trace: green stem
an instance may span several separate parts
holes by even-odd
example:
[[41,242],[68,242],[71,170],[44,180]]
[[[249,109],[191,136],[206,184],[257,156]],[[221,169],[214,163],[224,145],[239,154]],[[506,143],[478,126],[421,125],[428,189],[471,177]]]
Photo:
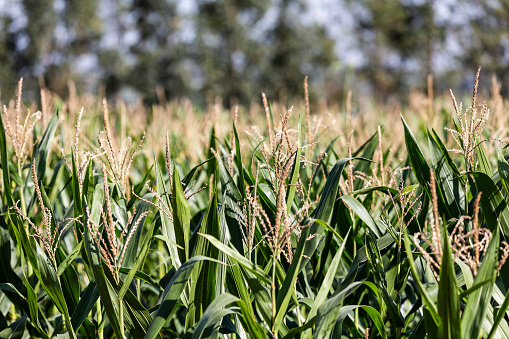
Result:
[[15,322],[17,319],[16,309],[14,303],[12,303],[10,307],[11,318],[12,322]]
[[465,188],[465,210],[464,214],[467,215],[468,215],[468,191],[469,189],[468,176],[466,177]]
[[158,250],[161,255],[159,258],[160,258],[159,271],[159,279],[163,278],[165,274],[164,260],[162,254],[164,250],[163,245],[161,241],[158,241]]
[[301,315],[299,302],[296,306],[296,310],[297,314],[298,325],[299,327],[302,326]]
[[[119,304],[119,325],[121,338],[125,338],[124,320],[123,301],[123,297],[117,299]],[[116,280],[118,284],[120,281],[119,272],[117,269],[116,274]]]
[[67,331],[69,335],[69,338],[74,339],[76,338],[76,336],[73,329],[72,324],[70,320],[70,319],[68,314],[63,316],[65,316],[65,322],[67,327]]
[[139,280],[137,280],[137,299],[141,301],[141,281]]
[[[24,195],[24,188],[23,186],[19,188],[20,199],[21,203],[21,209],[24,214],[27,215],[26,205]],[[27,277],[28,277],[32,276],[33,272],[33,270],[32,265],[28,265],[27,270]],[[22,167],[20,161],[18,160],[18,175],[21,179],[22,177]],[[29,234],[29,226],[23,221],[24,228],[27,235]]]
[[[61,310],[62,317],[64,318],[64,322],[70,339],[75,339],[76,337],[69,315],[69,311],[68,310],[67,305],[63,305],[64,309],[63,312]],[[61,287],[62,285],[60,279],[60,277],[57,277],[58,283]]]
[[352,220],[353,226],[352,224],[353,232],[353,240],[354,238],[353,245],[353,257],[354,259],[357,253],[357,242],[355,240],[357,236],[357,230],[358,232],[356,225],[355,220],[352,215]]
[[272,263],[272,282],[271,286],[272,292],[272,332],[275,339],[279,338],[278,337],[278,334],[275,328],[275,322],[277,314],[276,313],[276,268],[279,252],[278,254],[278,250],[275,250],[273,254]]
[[119,324],[121,336],[123,338],[125,338],[124,325],[124,316],[123,312],[122,299],[118,299],[119,305]]
[[101,303],[99,298],[97,301],[97,318],[98,328],[97,335],[98,339],[103,339],[104,322],[102,316]]
[[357,307],[354,311],[354,324],[355,328],[359,329],[359,311]]
[[[24,198],[24,187],[20,187],[19,190],[21,205],[21,209],[24,214],[27,215],[25,199]],[[18,160],[18,175],[21,179],[22,177],[22,169],[21,164]],[[29,225],[25,226],[25,227],[27,231],[28,226]]]

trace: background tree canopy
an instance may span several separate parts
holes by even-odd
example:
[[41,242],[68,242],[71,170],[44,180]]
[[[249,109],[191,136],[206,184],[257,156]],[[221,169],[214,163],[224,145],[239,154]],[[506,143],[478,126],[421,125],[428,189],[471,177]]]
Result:
[[[440,91],[471,78],[478,65],[483,65],[485,74],[496,74],[504,85],[509,79],[509,1],[453,0],[444,1],[386,0],[297,1],[287,0],[190,0],[186,1],[168,0],[0,0],[0,46],[0,91],[6,97],[13,97],[18,77],[25,76],[25,94],[36,98],[40,84],[64,96],[68,93],[68,79],[73,79],[79,91],[104,91],[109,96],[120,94],[132,98],[141,93],[146,102],[155,102],[162,93],[168,99],[187,96],[199,103],[215,96],[222,96],[227,104],[236,102],[245,103],[257,98],[262,90],[281,102],[301,95],[304,76],[310,76],[312,95],[332,101],[341,100],[354,84],[381,101],[386,101],[393,97],[405,98],[412,87],[425,88],[428,74],[432,74]],[[503,94],[508,94],[507,88],[502,87]]]

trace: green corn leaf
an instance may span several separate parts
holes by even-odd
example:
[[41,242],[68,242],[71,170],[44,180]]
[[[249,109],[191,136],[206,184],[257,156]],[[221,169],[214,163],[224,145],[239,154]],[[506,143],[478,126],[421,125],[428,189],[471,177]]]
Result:
[[243,321],[244,326],[253,338],[265,338],[263,330],[255,320],[254,311],[252,307],[251,295],[248,293],[247,283],[244,279],[239,264],[232,259],[228,258],[228,261],[226,283],[229,292],[237,296],[242,300],[237,303],[241,310],[243,316],[239,318],[242,323]]
[[[148,274],[138,270],[138,271],[135,272],[134,277],[135,278],[145,282],[162,291],[164,291],[163,290],[159,284],[151,278]],[[119,270],[120,273],[128,275],[131,270],[130,268],[120,267]]]
[[330,338],[341,309],[343,308],[343,302],[345,298],[356,290],[362,283],[360,282],[356,282],[351,284],[340,292],[334,295],[328,299],[318,307],[317,314],[315,329],[313,337],[314,339],[323,338]]
[[430,197],[430,169],[416,140],[414,136],[403,117],[401,116],[405,131],[405,142],[411,165],[416,178],[425,191]]
[[199,168],[205,164],[213,160],[215,160],[215,157],[212,156],[198,165],[194,166],[188,173],[181,181],[181,182],[187,186],[189,186],[191,183],[194,176]]
[[378,239],[381,235],[377,225],[373,218],[362,204],[356,199],[348,195],[343,195],[339,198],[342,199],[345,204],[350,207],[369,228],[376,236]]
[[[338,269],[348,236],[350,233],[350,229],[342,242],[340,249],[335,254],[333,259],[328,268],[328,271],[314,300],[313,305],[307,316],[306,323],[308,323],[315,319],[317,312],[319,306],[323,304],[332,286],[337,270]],[[302,339],[311,338],[312,333],[311,330],[306,330],[302,335]]]
[[[12,284],[13,288],[19,291],[23,291],[24,285],[27,286],[11,267],[11,260],[12,254],[10,238],[8,230],[0,226],[0,281],[6,283]],[[9,290],[2,290],[6,297],[20,310],[22,310],[26,313],[29,313],[29,305],[22,295],[22,294],[15,293]],[[15,233],[20,234],[16,231],[16,227],[12,227]]]
[[289,213],[291,209],[293,202],[296,190],[296,186],[300,171],[301,165],[300,159],[302,151],[301,146],[302,139],[301,122],[301,117],[299,114],[298,130],[297,128],[298,133],[297,144],[297,151],[296,151],[294,163],[290,177],[290,183],[287,195],[286,206],[287,204],[287,213]]
[[438,313],[441,320],[439,327],[439,334],[440,338],[449,339],[461,339],[462,337],[460,315],[460,306],[454,266],[454,262],[449,243],[449,238],[446,230],[444,227],[442,240],[443,254],[440,272],[440,277],[438,295]]
[[76,245],[73,249],[59,265],[57,270],[56,272],[57,276],[61,276],[64,272],[65,270],[74,260],[80,253],[83,245],[83,240]]
[[[378,145],[378,132],[376,132],[356,151],[352,155],[352,157],[360,157],[368,160],[372,160],[375,151]],[[353,169],[354,173],[359,172],[368,174],[372,165],[372,161],[360,161],[355,164]],[[354,190],[358,190],[362,188],[365,184],[363,180],[357,177],[354,181]]]
[[259,148],[267,139],[265,138],[266,139],[262,139],[253,149],[250,159],[248,163],[248,167],[247,167],[250,177],[253,178],[253,182],[254,180],[254,176],[252,172],[252,170],[253,162],[255,157],[260,160],[263,160],[263,157],[258,150]]
[[[340,290],[346,287],[353,282],[355,278],[360,265],[367,261],[366,249],[365,245],[358,250],[356,255],[348,271],[347,276],[343,280],[339,288]],[[391,234],[387,234],[382,237],[376,240],[376,243],[379,250],[382,250],[387,248],[395,243],[395,240]]]
[[488,228],[493,232],[497,229],[499,224],[501,230],[504,235],[509,235],[509,209],[502,193],[490,177],[483,173],[477,172],[468,174],[474,178],[476,187],[479,192],[482,192],[480,203]]
[[487,339],[491,339],[494,338],[495,334],[497,334],[497,330],[499,326],[499,325],[503,320],[509,307],[509,289],[505,296],[504,300],[498,311],[498,312],[495,317],[493,322],[492,327],[487,338]]
[[61,313],[66,323],[70,338],[75,338],[74,330],[72,328],[69,316],[67,305],[64,298],[61,286],[58,279],[55,271],[46,255],[36,242],[37,264],[35,272],[41,282],[44,289]]
[[[463,338],[479,338],[481,333],[483,323],[490,304],[494,283],[494,279],[491,282],[484,285],[469,295],[467,301],[461,322],[461,327]],[[500,235],[499,228],[496,227],[485,254],[477,275],[474,280],[474,286],[487,279],[496,277],[497,273],[496,267],[498,260],[498,251],[500,240]]]
[[[82,193],[81,198],[78,194],[78,201],[85,201],[89,204],[94,198],[95,187],[94,184],[94,166],[91,160],[88,164],[83,182]],[[75,173],[73,169],[73,175],[72,179],[74,180],[74,173]],[[76,193],[77,194],[79,193],[79,189]],[[74,182],[73,180],[73,186]]]
[[[114,278],[112,273],[105,264],[103,264],[105,276],[108,284],[107,287],[109,291],[111,299],[114,300],[113,306],[118,314],[120,314],[120,306],[123,310],[124,328],[128,331],[131,337],[139,339],[144,337],[152,321],[152,318],[150,314],[129,288],[127,290],[122,300],[119,297],[120,288]],[[122,284],[121,279],[118,283]]]
[[384,339],[387,338],[385,327],[381,316],[376,309],[370,306],[362,305],[348,305],[350,306],[345,306],[341,308],[338,314],[338,317],[336,321],[334,330],[333,337],[340,335],[342,327],[343,322],[349,313],[356,309],[360,308],[364,310],[368,315],[370,317],[379,333]]
[[244,199],[246,194],[245,186],[244,173],[241,153],[240,144],[237,131],[235,124],[235,122],[233,122],[233,129],[235,140],[235,160],[237,169],[239,174],[238,179],[237,186],[239,190],[243,197]]
[[495,277],[491,277],[475,284],[466,290],[461,292],[459,297],[461,298],[459,299],[465,299],[471,294],[481,288],[485,285],[490,283],[495,280]]
[[[248,285],[251,291],[257,310],[259,314],[266,324],[272,324],[272,301],[268,289],[263,286],[258,278],[247,269],[242,269],[243,274],[244,278]],[[285,333],[282,335],[286,334],[284,330],[284,323],[279,331]]]
[[258,266],[257,266],[252,262],[239,253],[236,249],[227,246],[211,235],[199,233],[202,236],[208,240],[211,244],[234,260],[254,274],[258,278],[263,282],[270,284],[271,280],[267,274]]
[[266,336],[260,327],[261,326],[257,323],[249,309],[248,305],[242,300],[240,300],[236,302],[239,307],[242,314],[241,321],[245,322],[244,329],[249,333],[252,338],[261,339],[267,338]]
[[[77,272],[73,265],[69,265],[63,272],[62,275],[58,276],[61,284],[63,294],[67,305],[68,311],[71,314],[74,310],[79,300],[80,286]],[[57,268],[59,267],[62,261],[66,259],[65,255],[61,247],[57,248],[56,259]]]
[[194,256],[184,263],[178,270],[167,285],[163,294],[163,299],[155,314],[154,318],[145,336],[145,339],[152,339],[157,337],[159,332],[162,328],[173,309],[179,300],[182,293],[188,281],[195,266],[199,261],[206,260],[212,260],[202,256]]
[[[59,278],[63,295],[64,296],[69,313],[72,313],[78,302],[80,290],[77,273],[73,266],[63,264],[60,276],[57,274]],[[52,208],[48,207],[52,205],[44,189],[41,189],[42,200],[47,209],[49,208],[51,216],[51,230],[54,231],[57,226],[57,223],[55,217],[55,213]],[[77,256],[78,252],[71,253],[68,255],[64,254],[62,247],[57,247],[55,251],[55,256],[57,268],[72,255]],[[42,180],[39,184],[42,186]]]
[[[341,213],[344,219],[349,218],[348,217],[344,203],[338,199],[335,204],[331,221],[334,223],[334,228],[330,226],[322,221],[316,221],[319,223],[328,231],[326,234],[325,239],[321,248],[321,254],[318,263],[314,266],[312,275],[309,282],[313,289],[319,289],[326,273],[325,269],[329,255],[333,256],[331,250],[333,247],[333,240],[339,241],[343,242],[343,238],[336,230],[340,224],[346,225],[350,224],[341,222],[339,216]],[[353,260],[347,255],[346,256],[349,264]],[[335,235],[337,239],[333,239]]]
[[[328,176],[325,184],[322,190],[318,204],[311,216],[311,218],[321,220],[327,223],[330,223],[329,219],[331,218],[332,212],[336,199],[342,172],[345,166],[351,158],[345,158],[336,162],[336,163]],[[319,244],[319,236],[316,236],[306,242],[304,250],[304,258],[303,258],[299,269],[299,273],[304,269],[305,265],[309,262],[309,258],[312,256]],[[322,226],[315,222],[310,227],[309,234],[322,235],[324,231]]]
[[74,330],[77,331],[90,313],[99,297],[98,289],[96,283],[92,280],[83,292],[79,301],[71,317],[71,322]]
[[229,314],[235,313],[234,309],[225,309],[226,305],[231,304],[241,300],[236,297],[228,293],[225,293],[215,298],[212,302],[207,308],[203,315],[198,322],[191,339],[212,338],[217,337],[217,333],[219,329],[220,322],[223,318]]
[[[151,244],[154,230],[155,222],[152,222],[148,230],[142,243],[143,245],[140,252],[138,256],[134,262],[131,266],[131,268],[128,273],[118,294],[118,299],[123,299],[124,296],[132,281],[132,280],[139,269],[142,268],[144,263]],[[140,222],[139,229],[143,225]]]
[[308,237],[309,233],[309,227],[306,227],[301,233],[299,241],[291,265],[286,273],[286,277],[281,288],[278,292],[276,303],[277,312],[273,327],[275,331],[279,331],[279,328],[287,312],[287,308],[291,297],[294,292],[295,294],[295,283],[303,256],[304,247]]
[[444,200],[447,213],[447,219],[456,218],[464,214],[465,198],[461,185],[463,180],[456,166],[450,157],[446,148],[434,130],[433,130],[431,135],[428,131],[428,138],[430,149],[432,164],[435,175],[437,185],[440,186],[440,191],[444,193]]
[[498,172],[506,194],[507,196],[509,193],[509,165],[501,153],[500,149],[497,150],[498,162]]
[[[125,254],[121,265],[125,267],[133,267],[140,248],[140,242],[141,236],[143,229],[144,220],[140,220],[138,226],[127,245],[125,249]],[[154,197],[154,193],[148,193],[141,197],[145,200],[140,200],[136,205],[136,214],[132,218],[131,223],[127,227],[127,234],[131,234],[130,233],[135,224],[138,220],[142,214],[149,210],[151,206],[147,201],[151,201]],[[146,245],[146,242],[141,241],[141,246],[143,249]],[[150,238],[145,237],[143,241],[150,241]],[[127,281],[127,277],[125,280]]]
[[245,216],[239,205],[243,202],[243,196],[238,189],[233,179],[226,168],[223,161],[218,161],[217,166],[216,177],[219,177],[221,185],[221,200],[218,201],[224,206],[226,222],[231,237],[230,241],[238,252],[243,253],[244,248],[243,245],[243,237],[241,229],[245,220]]
[[369,233],[365,237],[366,254],[368,261],[370,264],[372,273],[376,282],[388,314],[397,328],[404,328],[404,320],[396,304],[390,295],[387,290],[386,270],[384,269],[382,257],[376,243]]
[[38,330],[41,337],[47,339],[49,337],[45,331],[41,327],[40,320],[44,319],[39,309],[38,304],[37,295],[30,283],[24,275],[23,278],[27,293],[27,297],[29,306],[29,310],[30,320],[33,326]]
[[22,298],[25,299],[25,298],[16,288],[13,284],[9,283],[0,283],[0,290],[4,291],[8,291],[12,292],[16,294]]
[[[344,238],[332,227],[328,224],[322,221],[323,220],[313,219],[309,219],[313,222],[315,222],[322,226],[322,227],[328,231],[333,235],[337,237],[340,241],[343,241]],[[345,253],[346,257],[350,258],[347,253],[346,255]]]
[[373,186],[375,187],[370,187],[358,190],[355,191],[351,193],[354,196],[369,194],[372,192],[380,192],[390,196],[396,196],[399,192],[395,189],[390,187],[384,186]]
[[477,146],[476,150],[477,154],[477,158],[479,166],[479,172],[483,173],[490,177],[493,175],[493,170],[490,162],[487,155],[486,154],[483,144],[482,143]]
[[[216,288],[216,295],[224,294],[227,290],[226,287],[227,265],[230,260],[227,255],[223,253],[218,251],[217,256],[218,260],[224,264],[217,266],[216,272],[217,276],[215,290]],[[218,221],[219,235],[218,239],[224,244],[227,244],[229,240],[228,227],[226,220],[225,211],[225,207],[221,205],[217,204],[218,208]]]
[[46,168],[48,168],[47,163],[48,159],[51,149],[51,144],[55,134],[56,129],[58,124],[58,120],[60,113],[61,107],[57,106],[55,113],[52,118],[49,122],[40,143],[38,145],[34,154],[34,158],[36,162],[37,166],[37,174],[39,179],[44,178],[45,174]]
[[26,324],[27,316],[26,314],[19,319],[0,332],[0,339],[22,339],[26,328]]
[[[75,162],[74,153],[71,154],[72,178],[72,194],[73,198],[74,218],[78,218],[83,215],[84,209],[83,211],[82,197],[80,193],[80,186],[78,169]],[[81,235],[81,229],[79,224],[75,222],[75,227],[77,228],[76,233]],[[86,220],[83,217],[82,220]]]
[[[41,182],[45,176],[46,168],[49,167],[47,163],[48,159],[51,149],[51,145],[58,123],[58,119],[60,108],[58,106],[54,115],[48,124],[47,128],[42,138],[35,151],[34,155],[32,159],[32,164],[35,160],[36,166],[36,171],[37,177],[39,182]],[[31,211],[36,199],[36,195],[33,192],[33,180],[32,175],[27,175],[24,187],[24,193],[26,198],[30,197],[32,198],[27,206],[27,211]],[[29,189],[32,191],[31,193]]]
[[272,187],[269,185],[265,183],[259,183],[257,192],[262,201],[267,205],[267,212],[271,213],[275,215],[277,207],[276,206],[277,204],[275,194]]
[[209,177],[216,172],[216,164],[217,162],[214,155],[211,150],[217,150],[217,142],[215,133],[215,129],[216,128],[212,127],[209,140],[209,146],[207,149],[207,158],[212,158],[212,160],[208,165],[206,169],[207,173],[207,177]]
[[[313,175],[310,179],[311,184],[312,183],[310,192],[307,192],[313,196],[315,192],[319,192],[319,190],[323,188],[324,184],[323,180],[321,180],[321,173],[320,166],[326,176],[328,176],[328,170],[326,164],[325,166],[325,161],[327,161],[328,157],[323,157],[317,165],[317,167]],[[327,147],[325,151],[326,154],[334,153],[333,146],[336,141],[339,137],[338,135],[337,137],[333,138]],[[311,175],[311,167],[307,166],[305,172],[309,178]],[[361,159],[360,157],[355,159]]]
[[[449,152],[443,142],[434,129],[432,129],[431,136],[442,155],[444,157],[446,162],[449,166],[448,168],[452,171],[453,177],[460,182],[461,185],[465,185],[466,182],[464,178],[458,168],[456,164],[452,159],[450,156]],[[428,134],[429,136],[429,131]]]
[[374,277],[375,282],[380,286],[381,285],[385,286],[387,284],[385,275],[385,271],[383,265],[383,260],[381,256],[380,252],[377,246],[370,233],[368,233],[365,238],[366,254],[367,259],[370,264],[372,268],[372,273]]
[[[189,305],[186,317],[186,329],[190,328],[199,321],[207,307],[213,302],[216,297],[217,262],[203,261],[197,264],[197,268],[191,275],[191,287],[189,297]],[[217,239],[220,237],[219,220],[217,204],[217,196],[215,192],[202,219],[200,226],[200,231]],[[198,237],[194,255],[201,256],[205,256],[214,259],[219,259],[219,251],[216,247],[212,246],[208,240],[203,237]]]
[[[84,237],[86,253],[87,253],[88,259],[92,268],[93,276],[96,282],[99,294],[101,298],[101,303],[104,307],[105,312],[111,326],[116,336],[120,338],[121,336],[119,321],[115,305],[117,302],[114,295],[110,293],[111,288],[105,274],[99,249],[97,245],[93,240],[91,234],[87,230]],[[95,187],[91,209],[89,218],[95,222],[98,225],[100,221],[100,208],[104,199],[104,193],[103,184],[99,183]]]
[[[181,261],[179,257],[179,253],[185,253],[184,247],[178,248],[176,246],[178,243],[176,239],[175,227],[169,217],[164,213],[159,213],[161,218],[162,226],[162,233],[168,240],[166,243],[170,256],[171,262],[174,267],[178,269],[181,265]],[[161,209],[169,208],[171,205],[169,194],[167,190],[163,173],[159,165],[155,156],[154,157],[154,166],[156,174],[156,182],[158,195],[161,197],[162,202],[159,200],[159,205]],[[163,201],[165,206],[167,207],[163,206]]]
[[154,166],[154,164],[150,166],[150,167],[147,171],[143,177],[143,179],[136,185],[134,185],[134,193],[129,201],[127,205],[126,210],[130,211],[134,205],[134,204],[138,198],[136,197],[141,195],[142,191],[145,187],[145,185],[149,178],[152,170]]
[[436,326],[440,326],[440,317],[438,313],[438,309],[428,293],[422,283],[419,279],[419,275],[416,269],[416,267],[411,249],[411,242],[408,235],[405,230],[404,241],[405,249],[412,272],[415,281],[417,285],[419,291],[423,300],[423,303],[426,307]]

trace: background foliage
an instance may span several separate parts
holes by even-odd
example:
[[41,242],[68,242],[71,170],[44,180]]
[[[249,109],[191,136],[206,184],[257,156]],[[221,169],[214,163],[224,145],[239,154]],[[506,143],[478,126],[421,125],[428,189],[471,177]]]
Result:
[[[507,64],[508,5],[505,1],[450,0],[446,1],[361,0],[357,1],[224,0],[215,1],[131,0],[108,1],[70,0],[19,1],[3,0],[0,5],[0,91],[7,98],[14,97],[17,80],[22,76],[29,80],[25,89],[27,98],[37,99],[39,94],[37,82],[64,97],[70,93],[66,79],[74,79],[78,91],[106,94],[110,98],[118,93],[132,101],[135,93],[142,94],[146,102],[153,103],[165,96],[170,99],[186,96],[202,106],[213,103],[215,96],[223,98],[227,107],[236,102],[247,104],[262,91],[272,93],[279,102],[287,104],[300,96],[300,83],[306,74],[312,84],[311,99],[324,98],[330,102],[345,104],[348,91],[361,89],[363,93],[386,103],[395,97],[396,102],[406,101],[410,88],[426,89],[428,74],[434,77],[436,90],[445,90],[454,87],[464,91],[470,88],[469,81],[478,65],[485,65],[486,84],[494,73],[504,83],[508,81]],[[508,94],[504,86],[501,93]]]

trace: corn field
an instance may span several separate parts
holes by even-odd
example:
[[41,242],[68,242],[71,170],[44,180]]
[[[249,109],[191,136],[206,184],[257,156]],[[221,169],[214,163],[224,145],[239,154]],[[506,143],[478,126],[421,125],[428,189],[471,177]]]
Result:
[[21,79],[15,99],[4,103],[0,123],[1,194],[0,241],[0,338],[430,338],[509,338],[509,265],[503,265],[509,255],[509,183],[507,103],[499,94],[500,84],[494,79],[490,97],[484,102],[478,92],[479,71],[473,84],[473,94],[465,105],[454,97],[412,92],[407,106],[370,104],[348,93],[345,108],[326,104],[310,105],[305,80],[303,100],[292,107],[270,101],[264,93],[259,104],[225,110],[219,99],[203,110],[186,100],[167,102],[164,97],[152,107],[77,95],[71,82],[65,102],[43,87],[40,102],[23,103]]

